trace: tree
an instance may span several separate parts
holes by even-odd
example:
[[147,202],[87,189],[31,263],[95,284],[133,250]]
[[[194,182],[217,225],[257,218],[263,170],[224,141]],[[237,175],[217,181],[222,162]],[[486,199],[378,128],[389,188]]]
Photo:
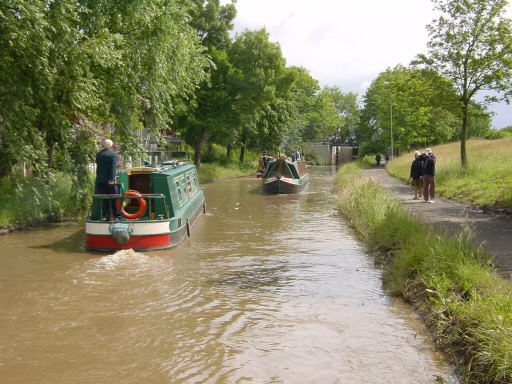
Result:
[[161,138],[161,132],[168,130],[177,99],[191,96],[200,82],[206,78],[205,72],[210,63],[201,45],[197,31],[189,23],[189,12],[193,12],[188,4],[178,0],[123,1],[108,2],[93,0],[80,0],[85,8],[81,18],[85,23],[84,30],[91,37],[107,32],[117,37],[115,45],[118,57],[116,64],[98,71],[97,75],[104,86],[104,99],[109,107],[110,121],[115,124],[114,138],[124,144],[121,150],[124,155],[136,155],[145,149],[140,147],[138,132],[143,128],[156,139]]
[[393,139],[395,147],[407,150],[416,147],[445,142],[451,139],[456,125],[459,121],[457,96],[450,81],[440,76],[432,70],[408,68],[398,66],[381,73],[372,83],[364,96],[364,105],[361,115],[361,122],[358,134],[363,141],[380,140],[390,145],[391,141],[391,109],[393,113]]
[[335,108],[340,118],[340,138],[343,140],[352,136],[355,132],[359,123],[360,108],[359,108],[357,100],[358,95],[352,92],[345,93],[337,86],[332,87],[324,87],[324,91],[330,94]]
[[201,161],[201,149],[206,140],[215,136],[220,137],[229,137],[233,135],[224,131],[231,128],[232,124],[228,118],[231,104],[230,95],[228,87],[228,77],[231,71],[231,64],[228,55],[228,50],[231,44],[229,32],[233,27],[232,21],[236,15],[236,10],[233,4],[220,5],[219,0],[194,0],[192,3],[190,24],[194,27],[210,59],[212,64],[208,69],[208,77],[201,82],[200,86],[191,98],[183,99],[180,110],[175,113],[177,129],[182,132],[186,142],[194,147],[194,164],[199,168]]
[[238,128],[238,137],[241,144],[240,161],[243,162],[247,145],[250,139],[258,135],[257,127],[258,121],[265,111],[267,107],[273,103],[277,97],[276,93],[280,82],[283,78],[283,73],[285,69],[285,60],[282,55],[279,44],[270,42],[268,34],[265,29],[254,31],[247,30],[237,36],[230,49],[229,54],[233,70],[230,77],[230,90],[232,101],[232,117]]
[[283,121],[283,125],[280,129],[280,139],[274,142],[275,149],[281,144],[291,150],[299,146],[303,139],[306,128],[310,123],[310,118],[313,114],[316,100],[316,96],[321,89],[318,81],[311,76],[308,70],[302,67],[291,66],[285,69],[285,75],[290,81],[289,87],[286,92],[282,97],[285,101],[287,114],[287,118]]
[[[461,163],[465,168],[468,164],[466,150],[466,141],[468,130],[468,120],[470,109],[470,102],[478,91],[489,90],[500,92],[507,101],[511,93],[512,77],[512,46],[511,23],[505,16],[506,7],[508,3],[506,0],[433,0],[436,9],[444,14],[427,26],[430,37],[428,44],[428,55],[420,55],[417,62],[435,70],[443,76],[452,80],[457,90],[462,112],[462,124],[460,137],[461,147]],[[496,97],[488,100],[495,101]]]
[[[0,2],[0,133],[3,144],[0,148],[0,176],[9,173],[15,165],[24,162],[33,167],[40,178],[49,175],[56,165],[55,158],[71,158],[75,164],[85,164],[92,156],[93,145],[80,145],[85,139],[96,138],[95,123],[112,123],[114,140],[123,144],[122,151],[128,155],[137,149],[136,132],[142,125],[157,135],[161,129],[166,129],[176,96],[190,94],[204,76],[204,68],[208,62],[200,47],[197,33],[187,24],[188,14],[181,0],[156,0],[136,2],[127,1],[109,2],[93,0],[73,0],[51,1],[16,0]],[[76,149],[89,148],[88,152]]]
[[335,104],[330,91],[325,89],[314,96],[313,108],[311,112],[307,114],[307,124],[303,136],[303,140],[310,140],[321,139],[338,134],[338,129],[341,125],[342,119],[335,107]]

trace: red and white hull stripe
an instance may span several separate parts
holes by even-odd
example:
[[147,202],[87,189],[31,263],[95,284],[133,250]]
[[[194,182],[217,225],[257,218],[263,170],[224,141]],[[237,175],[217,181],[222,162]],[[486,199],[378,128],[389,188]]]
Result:
[[133,222],[134,231],[130,234],[130,238],[125,244],[117,244],[109,231],[110,222],[95,223],[87,222],[85,224],[86,246],[91,249],[103,250],[112,249],[140,249],[163,248],[171,246],[171,234],[169,230],[169,221],[160,221],[156,222]]

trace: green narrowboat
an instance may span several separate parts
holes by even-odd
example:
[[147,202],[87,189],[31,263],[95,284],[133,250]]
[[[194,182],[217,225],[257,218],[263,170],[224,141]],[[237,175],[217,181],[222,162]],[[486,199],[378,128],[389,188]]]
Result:
[[305,161],[298,161],[294,162],[283,158],[279,158],[274,161],[269,162],[262,180],[263,192],[269,194],[292,194],[301,192],[305,187],[309,180],[309,175],[307,171],[307,166]]
[[[91,250],[108,251],[131,248],[137,250],[152,250],[169,248],[180,244],[191,232],[192,227],[206,210],[204,194],[199,184],[196,166],[174,160],[161,165],[138,167],[132,168],[120,173],[118,184],[121,194],[94,194],[92,204],[85,222],[86,247]],[[116,207],[120,215],[111,221],[104,221],[103,216],[114,217],[112,210],[112,201],[115,201]],[[105,205],[110,212],[103,212]],[[108,200],[107,204],[101,202]]]

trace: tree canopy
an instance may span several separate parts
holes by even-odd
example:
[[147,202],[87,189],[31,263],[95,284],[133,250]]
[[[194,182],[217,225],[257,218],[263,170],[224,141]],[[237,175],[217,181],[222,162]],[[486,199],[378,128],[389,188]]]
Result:
[[505,17],[505,11],[509,1],[503,0],[433,0],[436,9],[443,13],[427,27],[430,37],[428,44],[428,54],[419,56],[418,63],[434,70],[443,76],[451,80],[456,88],[461,106],[462,124],[460,132],[461,150],[461,161],[463,166],[467,166],[466,141],[470,108],[470,102],[479,91],[490,90],[500,92],[508,101],[512,88],[512,47],[511,20]]

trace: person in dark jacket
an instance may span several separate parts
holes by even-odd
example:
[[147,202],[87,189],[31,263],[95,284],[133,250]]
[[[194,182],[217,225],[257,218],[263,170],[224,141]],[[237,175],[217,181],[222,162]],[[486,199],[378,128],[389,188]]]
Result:
[[420,199],[422,195],[423,185],[423,178],[422,180],[423,173],[423,169],[420,157],[421,153],[418,151],[414,151],[414,159],[411,165],[410,176],[411,184],[414,190],[414,200]]
[[424,202],[435,203],[435,170],[436,158],[430,148],[427,148],[423,157],[424,164],[423,169],[423,192]]
[[[96,156],[96,192],[99,194],[118,194],[118,188],[115,183],[115,179],[117,167],[117,155],[111,150],[113,143],[111,139],[106,139],[103,143],[104,149],[98,152]],[[103,219],[108,220],[110,219],[110,214],[108,206],[108,200],[102,199],[102,205]],[[112,213],[116,218],[120,217],[117,210],[116,204],[116,200],[110,200],[111,203]]]
[[375,158],[376,162],[376,166],[379,167],[380,167],[380,164],[381,158],[380,154],[377,154]]

